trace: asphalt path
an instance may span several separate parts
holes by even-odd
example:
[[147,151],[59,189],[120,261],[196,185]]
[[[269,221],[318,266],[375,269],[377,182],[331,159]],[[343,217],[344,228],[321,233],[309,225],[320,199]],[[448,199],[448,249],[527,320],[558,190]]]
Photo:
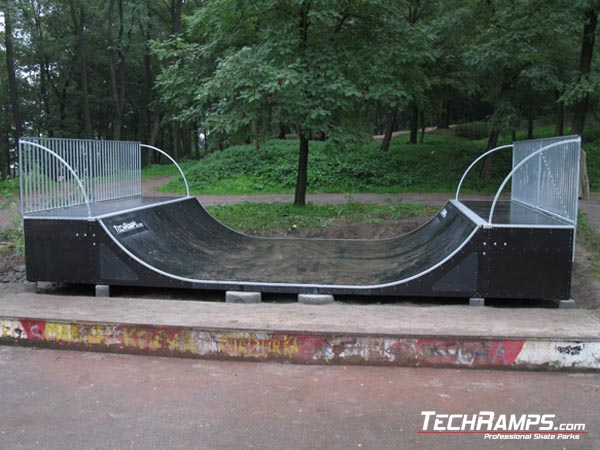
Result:
[[[60,351],[0,346],[0,449],[79,449],[345,449],[462,449],[600,449],[600,374],[399,368],[245,363]],[[496,414],[554,414],[555,423],[584,423],[587,431],[576,440],[489,441],[482,434],[419,434],[424,424],[423,411],[435,411],[442,414],[473,414],[487,410]],[[434,429],[432,419],[427,430]]]

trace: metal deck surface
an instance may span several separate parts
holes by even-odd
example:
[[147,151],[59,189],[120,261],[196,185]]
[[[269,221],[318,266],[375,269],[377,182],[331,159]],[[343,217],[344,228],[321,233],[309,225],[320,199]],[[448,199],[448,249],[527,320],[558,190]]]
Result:
[[467,241],[476,228],[475,224],[451,204],[447,204],[435,217],[422,227],[406,235],[391,239],[377,240],[305,239],[260,238],[243,235],[228,228],[209,215],[194,198],[150,208],[116,215],[100,220],[115,241],[128,253],[165,274],[193,280],[220,280],[269,283],[369,286],[395,282],[421,274],[447,258]]
[[[514,226],[525,225],[535,228],[537,226],[554,226],[558,227],[571,226],[568,222],[561,220],[550,215],[523,205],[517,202],[511,201],[499,201],[496,205],[492,223],[498,225],[510,225]],[[460,201],[467,207],[487,222],[491,207],[491,201]]]
[[[179,199],[181,197],[145,197],[135,196],[137,197],[124,198],[108,201],[90,203],[90,207],[92,214],[92,218],[95,218],[106,215],[137,208],[155,205]],[[85,204],[81,204],[68,207],[34,212],[30,212],[24,215],[25,218],[62,219],[88,219],[88,212]]]

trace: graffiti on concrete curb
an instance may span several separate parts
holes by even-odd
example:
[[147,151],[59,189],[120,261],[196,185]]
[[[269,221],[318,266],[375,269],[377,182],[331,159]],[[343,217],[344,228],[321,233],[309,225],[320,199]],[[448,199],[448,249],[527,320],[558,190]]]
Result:
[[66,348],[195,357],[230,359],[276,360],[305,363],[343,363],[457,367],[553,367],[600,368],[600,342],[556,342],[544,340],[460,338],[421,338],[365,335],[351,336],[286,332],[210,330],[186,327],[107,324],[84,322],[60,322],[56,321],[0,319],[0,340]]

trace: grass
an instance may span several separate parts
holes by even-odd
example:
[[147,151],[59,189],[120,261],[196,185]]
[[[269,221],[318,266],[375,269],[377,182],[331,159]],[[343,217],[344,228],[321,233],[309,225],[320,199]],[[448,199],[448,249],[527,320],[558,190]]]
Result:
[[309,204],[304,207],[295,207],[291,204],[285,203],[245,203],[230,205],[221,205],[211,206],[207,208],[212,215],[225,224],[230,227],[243,232],[267,232],[277,230],[290,230],[331,226],[341,222],[357,222],[378,223],[386,219],[396,219],[426,215],[430,216],[435,211],[423,205],[401,203],[399,200],[382,205],[362,204],[350,200],[346,203],[338,205],[321,205]]
[[578,222],[577,235],[578,243],[583,245],[590,252],[589,269],[591,276],[595,279],[600,279],[600,235],[596,234],[587,222],[587,217],[583,214],[579,214]]
[[[408,143],[408,136],[400,136],[394,139],[388,153],[380,152],[378,144],[373,143],[343,147],[335,147],[329,143],[315,141],[310,144],[308,192],[313,193],[352,193],[453,192],[465,168],[486,149],[487,139],[473,140],[457,137],[453,130],[437,130],[426,134],[425,144],[413,145]],[[297,140],[273,140],[262,143],[259,151],[248,145],[233,146],[222,152],[211,153],[199,161],[186,161],[183,165],[192,192],[196,194],[269,194],[292,193],[295,186],[297,162]],[[510,151],[495,154],[493,180],[483,180],[479,175],[479,167],[472,170],[464,185],[464,191],[471,192],[493,193],[510,169],[511,161]],[[600,192],[600,138],[590,132],[590,139],[584,141],[584,147],[588,153],[588,164],[592,190]],[[174,168],[152,166],[144,171],[144,176],[177,175]],[[183,182],[177,177],[159,189],[164,192],[183,193]],[[535,138],[553,136],[554,126],[539,126],[535,128]],[[500,139],[498,146],[510,142],[510,135]],[[517,132],[517,139],[526,139],[526,132]]]
[[[446,192],[454,190],[464,170],[485,148],[485,142],[460,139],[442,132],[428,134],[425,145],[409,145],[405,136],[394,140],[388,153],[381,153],[377,144],[338,148],[324,142],[310,142],[308,191],[312,193],[355,193],[362,192],[385,193],[410,192]],[[267,193],[293,193],[296,180],[297,154],[298,143],[294,140],[272,140],[264,143],[258,151],[247,145],[231,147],[225,151],[211,154],[187,169],[186,173],[192,192],[198,194],[244,194]],[[492,192],[498,185],[498,181],[486,182],[477,177],[477,170],[465,185],[466,190]],[[509,153],[496,158],[497,177],[506,172],[510,164]],[[164,191],[183,193],[183,187],[180,180],[175,179],[160,189]]]
[[[177,168],[171,162],[166,162],[162,164],[155,164],[142,168],[142,178],[146,179],[149,178],[154,178],[179,175]],[[192,167],[198,163],[197,161],[186,160],[178,163],[186,174]]]

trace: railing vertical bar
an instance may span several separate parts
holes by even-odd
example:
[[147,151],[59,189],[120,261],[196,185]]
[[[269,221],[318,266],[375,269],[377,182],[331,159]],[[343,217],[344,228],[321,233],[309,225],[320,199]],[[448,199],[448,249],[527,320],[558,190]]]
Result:
[[110,161],[112,170],[110,170],[111,182],[110,186],[109,199],[112,199],[114,195],[116,172],[118,169],[115,163],[116,159],[115,152],[115,146],[114,142],[111,142]]
[[[67,193],[67,171],[65,167],[62,167],[61,176],[61,207],[66,206],[65,201]],[[61,145],[61,156],[66,162],[68,157],[67,154],[67,142],[62,140]]]
[[82,149],[80,144],[76,144],[75,152],[76,164],[76,172],[79,177],[82,181],[83,183],[81,165],[82,153]]
[[102,154],[100,155],[101,167],[101,174],[102,186],[101,195],[99,199],[99,201],[105,200],[104,199],[106,191],[106,142],[104,142],[103,145]]
[[36,175],[35,179],[36,187],[36,210],[40,210],[40,179],[39,175],[40,159],[40,155],[39,148],[36,154]]
[[[54,158],[50,158],[47,165],[48,185],[47,197],[48,199],[49,208],[52,209],[54,208],[54,198],[53,194],[54,182]],[[51,149],[52,142],[48,140],[44,140],[42,145],[43,145]]]
[[29,211],[29,203],[28,199],[29,193],[29,182],[30,178],[28,168],[27,166],[30,164],[30,158],[28,154],[28,146],[24,141],[22,144],[22,160],[21,162],[23,169],[24,178],[19,182],[24,184],[24,191],[22,195],[22,211],[25,212]]
[[17,144],[18,152],[19,175],[19,204],[22,214],[24,210],[23,197],[24,188],[23,190],[23,182],[24,176],[23,178],[22,161],[22,145],[20,139]]
[[50,206],[48,203],[48,198],[46,194],[45,194],[48,190],[48,186],[47,165],[47,154],[43,152],[43,171],[42,169],[43,175],[42,181],[43,185],[43,208],[47,210]]
[[114,190],[115,168],[116,170],[115,163],[114,146],[114,142],[110,142],[109,160],[110,168],[113,170],[109,170],[109,175],[110,179],[108,199],[111,199],[113,195]]

